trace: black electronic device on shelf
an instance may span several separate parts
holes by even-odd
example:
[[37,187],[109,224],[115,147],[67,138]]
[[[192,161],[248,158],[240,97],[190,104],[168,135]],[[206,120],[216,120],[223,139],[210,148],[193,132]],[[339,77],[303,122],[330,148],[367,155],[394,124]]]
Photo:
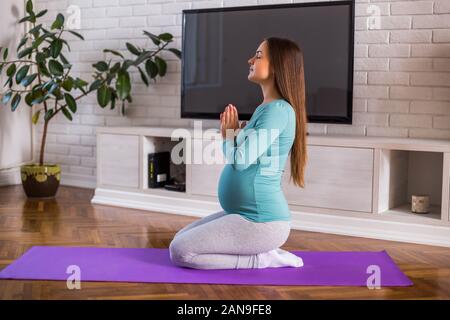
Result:
[[157,152],[148,154],[148,187],[153,188],[164,187],[165,183],[166,185],[170,179],[170,152]]

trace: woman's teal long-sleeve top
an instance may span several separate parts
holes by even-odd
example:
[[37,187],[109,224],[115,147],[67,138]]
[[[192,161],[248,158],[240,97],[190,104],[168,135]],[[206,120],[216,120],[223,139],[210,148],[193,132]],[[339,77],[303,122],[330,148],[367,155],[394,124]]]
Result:
[[279,220],[290,220],[291,216],[289,208],[281,187],[281,179],[289,152],[295,139],[296,121],[295,112],[293,108],[286,100],[278,99],[258,106],[246,126],[237,135],[234,140],[223,138],[222,148],[226,163],[221,174],[218,185],[218,196],[220,204],[225,212],[240,214],[250,221],[259,222],[265,222]]

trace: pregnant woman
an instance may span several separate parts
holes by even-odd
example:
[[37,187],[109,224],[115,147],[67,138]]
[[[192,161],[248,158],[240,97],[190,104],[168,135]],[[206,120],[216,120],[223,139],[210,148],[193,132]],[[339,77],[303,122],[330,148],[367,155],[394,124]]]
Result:
[[248,79],[260,85],[264,99],[262,103],[257,107],[248,123],[239,125],[237,108],[229,104],[220,115],[223,142],[222,147],[226,163],[219,180],[218,189],[219,202],[223,210],[207,216],[188,225],[177,232],[169,247],[170,257],[173,263],[179,266],[200,269],[238,269],[288,267],[300,267],[304,265],[301,258],[280,248],[287,241],[291,228],[291,216],[288,205],[281,188],[281,177],[290,151],[291,177],[297,186],[304,187],[304,172],[307,160],[306,147],[306,121],[304,73],[302,52],[295,42],[285,38],[269,37],[260,44],[253,57],[248,60],[250,67]]

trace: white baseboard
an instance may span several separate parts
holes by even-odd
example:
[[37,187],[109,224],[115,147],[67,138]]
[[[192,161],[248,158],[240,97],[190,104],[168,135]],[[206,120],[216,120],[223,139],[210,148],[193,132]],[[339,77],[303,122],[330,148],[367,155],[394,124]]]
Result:
[[90,176],[72,174],[70,173],[66,173],[62,172],[61,177],[61,185],[78,187],[94,189],[96,186],[96,177],[94,176],[90,177]]
[[4,169],[0,170],[0,186],[4,186],[21,184],[20,169],[21,168],[13,168],[9,169]]
[[[293,211],[291,209],[292,217],[292,229],[351,236],[404,242],[439,246],[450,247],[450,228],[446,227],[413,223],[408,223],[393,221],[384,221],[375,219],[348,217],[334,215]],[[214,202],[163,196],[159,195],[137,193],[107,189],[97,188],[91,203],[108,205],[183,215],[203,217],[218,211],[222,210],[219,204]]]

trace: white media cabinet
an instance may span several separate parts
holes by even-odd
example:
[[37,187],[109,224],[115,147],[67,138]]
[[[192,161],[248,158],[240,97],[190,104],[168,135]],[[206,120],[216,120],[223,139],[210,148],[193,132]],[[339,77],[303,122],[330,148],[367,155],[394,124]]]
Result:
[[[299,188],[289,181],[290,168],[289,157],[282,179],[282,187],[292,213],[292,225],[294,229],[425,244],[450,247],[450,141],[443,140],[373,137],[308,135],[307,139],[308,147],[308,163],[306,169],[305,188]],[[196,137],[193,128],[147,127],[98,127],[97,132],[97,185],[92,203],[110,205],[176,214],[202,217],[221,210],[217,195],[218,179],[225,162],[209,164],[202,162],[202,153],[210,147],[221,157],[221,136],[218,129],[209,129],[209,133],[214,130],[213,134],[204,135],[206,128]],[[186,192],[171,191],[161,188],[148,188],[147,154],[151,152],[169,151],[181,143],[185,148],[184,159],[193,159],[194,163],[171,164],[171,174],[176,172],[186,183]],[[412,194],[430,194],[431,212],[427,214],[410,213]],[[179,138],[172,141],[171,137]]]

